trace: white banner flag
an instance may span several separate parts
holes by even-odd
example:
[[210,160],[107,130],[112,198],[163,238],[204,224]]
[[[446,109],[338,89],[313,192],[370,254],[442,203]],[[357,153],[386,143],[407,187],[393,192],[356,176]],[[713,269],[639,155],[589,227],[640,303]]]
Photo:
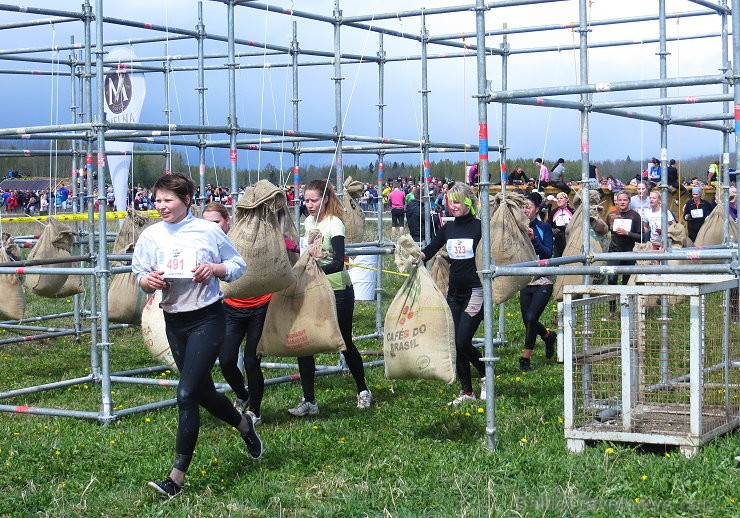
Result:
[[[138,123],[146,92],[144,73],[130,73],[131,65],[137,65],[135,53],[129,47],[119,47],[112,50],[107,56],[107,60],[117,63],[109,68],[104,79],[104,105],[107,121],[111,123]],[[129,181],[129,173],[133,143],[106,140],[105,145],[106,153],[115,196],[115,209],[121,211],[125,211],[127,207],[127,197]]]

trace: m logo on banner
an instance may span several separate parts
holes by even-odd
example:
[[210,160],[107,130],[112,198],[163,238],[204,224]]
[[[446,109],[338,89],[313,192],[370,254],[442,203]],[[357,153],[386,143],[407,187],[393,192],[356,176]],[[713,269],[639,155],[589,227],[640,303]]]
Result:
[[130,77],[127,71],[119,71],[107,74],[105,78],[105,97],[106,103],[110,111],[115,114],[120,114],[128,107],[131,97],[131,92],[132,86]]

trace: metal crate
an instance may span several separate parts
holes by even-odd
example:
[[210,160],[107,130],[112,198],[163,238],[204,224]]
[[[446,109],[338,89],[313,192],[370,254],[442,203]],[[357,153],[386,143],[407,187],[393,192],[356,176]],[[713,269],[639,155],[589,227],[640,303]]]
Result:
[[[562,310],[565,387],[565,434],[568,448],[576,453],[582,451],[586,441],[599,440],[658,444],[679,446],[682,453],[689,456],[711,439],[740,425],[740,325],[730,311],[730,296],[737,296],[738,279],[689,285],[686,277],[697,283],[702,276],[684,276],[681,284],[662,282],[631,286],[565,286]],[[704,282],[717,280],[716,276],[705,276]]]

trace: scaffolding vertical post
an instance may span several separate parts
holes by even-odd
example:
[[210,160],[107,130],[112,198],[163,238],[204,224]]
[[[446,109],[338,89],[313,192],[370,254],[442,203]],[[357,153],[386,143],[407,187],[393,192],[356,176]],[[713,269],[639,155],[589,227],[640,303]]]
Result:
[[[589,116],[592,104],[591,93],[580,93],[581,106],[580,137],[582,190],[582,213],[583,253],[587,258],[590,253],[590,192],[589,175],[590,153]],[[580,65],[579,76],[579,85],[584,86],[588,85],[589,80],[588,67],[588,34],[590,30],[588,26],[588,12],[589,4],[588,0],[579,0],[579,61]],[[590,284],[590,276],[586,275],[583,280],[585,284]]]
[[341,30],[341,22],[342,12],[339,6],[339,0],[335,0],[334,19],[334,56],[333,60],[334,66],[335,100],[335,116],[336,124],[335,128],[336,148],[335,154],[336,174],[336,192],[341,198],[344,189],[343,168],[343,151],[342,153],[343,139],[342,102],[342,91],[341,48],[340,42]]
[[[423,172],[422,201],[429,198],[429,182],[431,176],[429,154],[430,137],[429,139],[429,107],[428,64],[428,51],[429,35],[426,25],[426,15],[422,7],[421,18],[421,101],[422,135],[421,150],[423,165]],[[426,222],[423,222],[427,238],[431,235],[431,228],[429,218],[426,218]],[[423,216],[423,205],[420,212]]]
[[[499,138],[500,156],[500,169],[501,191],[503,197],[506,198],[507,188],[508,169],[507,162],[507,153],[508,145],[507,138],[508,116],[508,103],[501,103],[501,125]],[[502,51],[501,68],[501,89],[505,92],[508,88],[508,66],[510,54],[510,46],[508,42],[508,35],[504,34],[500,47]],[[506,331],[506,302],[505,301],[498,304],[498,322],[497,341],[503,345],[506,339],[505,335]],[[488,192],[490,187],[486,184],[485,188]],[[507,24],[503,23],[503,28],[507,29]],[[489,175],[489,184],[490,182],[490,173]]]
[[[73,213],[78,213],[79,192],[78,181],[79,177],[78,160],[79,155],[78,151],[77,140],[71,139],[71,165]],[[75,71],[77,65],[75,52],[72,50],[69,57],[70,71],[70,102],[71,122],[75,123],[77,119],[77,97],[78,97],[76,76]],[[79,294],[75,294],[73,297],[75,337],[79,341],[82,327],[81,318],[84,311]],[[80,222],[75,222],[75,227],[78,232],[82,225]],[[51,184],[49,187],[49,197],[54,195]],[[70,37],[70,44],[74,49],[74,37]],[[46,207],[50,210],[52,200],[48,200],[49,205]],[[49,215],[52,212],[48,210]]]
[[[297,22],[293,21],[292,26],[292,37],[290,51],[291,60],[292,82],[293,95],[292,102],[293,130],[296,134],[299,130],[299,88],[298,57],[300,50],[299,44],[297,38]],[[300,141],[293,141],[293,176],[294,198],[294,222],[299,236],[300,234],[300,208],[301,206],[299,189],[300,185]]]
[[[668,132],[668,124],[670,117],[670,108],[662,103],[661,108],[660,140],[661,144],[660,188],[661,204],[661,229],[667,229],[661,233],[661,239],[664,251],[668,249],[668,200],[667,167],[668,156],[667,152]],[[668,295],[661,295],[660,300],[661,322],[660,329],[660,374],[662,382],[666,382],[669,378],[668,324],[669,320],[669,299]],[[659,0],[659,57],[660,79],[667,79],[667,72],[666,19],[665,0]],[[660,98],[664,100],[667,96],[667,87],[660,87]]]
[[[380,32],[378,48],[378,136],[382,139],[384,136],[384,110],[385,106],[384,99],[385,84],[384,80],[385,76],[386,55],[383,43],[383,34]],[[383,270],[383,256],[378,254],[376,264],[377,269],[375,278],[376,284],[375,294],[376,310],[376,331],[381,337],[384,327],[382,302]],[[383,242],[383,203],[380,194],[382,190],[384,153],[380,150],[378,154],[377,175],[377,188],[375,190],[378,197],[375,201],[377,220],[377,232],[379,244]],[[431,215],[431,205],[428,213]],[[427,234],[428,240],[431,234]]]
[[[101,337],[100,341],[101,361],[101,390],[103,399],[101,421],[108,422],[113,420],[112,407],[110,371],[110,345],[108,319],[108,281],[109,269],[107,256],[106,203],[104,189],[99,189],[99,194],[103,199],[99,206],[98,272],[100,291],[100,306]],[[105,129],[106,125],[104,108],[105,104],[104,73],[103,5],[103,0],[96,0],[96,80],[98,87],[96,120],[93,127],[97,130],[98,174],[99,181],[103,181],[105,177]]]
[[[732,12],[732,42],[733,46],[732,75],[734,102],[734,132],[735,154],[735,163],[736,171],[740,170],[740,87],[740,3],[733,1],[731,6]],[[738,239],[738,253],[740,256],[740,239]]]
[[[661,229],[668,229],[668,220],[667,216],[668,202],[667,167],[668,155],[667,151],[668,141],[668,125],[671,113],[668,105],[662,104],[660,108],[661,114],[660,132],[661,152],[660,158],[661,162],[660,171],[660,189],[662,210],[661,211]],[[668,55],[666,43],[666,19],[665,0],[659,0],[659,67],[660,79],[667,79],[667,55]],[[664,249],[667,249],[668,236],[666,231],[661,234]],[[664,100],[667,96],[667,87],[660,87],[660,98]]]
[[[92,21],[94,17],[90,0],[86,0],[83,5],[84,21],[84,62],[83,85],[83,109],[85,120],[88,124],[92,124],[93,117],[92,84]],[[91,276],[87,284],[89,288],[88,295],[90,309],[90,330],[91,342],[90,347],[91,367],[90,372],[92,379],[97,381],[100,377],[100,368],[98,350],[99,333],[98,328],[99,313],[97,305],[98,289],[96,277]],[[88,241],[89,250],[96,250],[96,241],[94,219],[94,194],[93,143],[95,136],[90,128],[86,132],[86,155],[87,187],[87,210],[89,226]],[[105,406],[105,398],[102,405]]]
[[[722,160],[723,165],[717,186],[722,185],[722,197],[717,199],[722,201],[725,207],[729,207],[729,170],[730,164],[729,141],[729,134],[732,127],[728,121],[725,121],[725,130],[722,135],[722,149],[723,147]],[[720,5],[724,8],[721,13],[721,33],[722,63],[721,70],[726,78],[722,83],[722,90],[723,94],[729,94],[729,80],[728,76],[729,70],[728,26],[727,13],[727,0],[722,0]],[[726,244],[730,244],[730,223],[729,210],[727,210],[725,219],[723,223],[723,230]],[[729,113],[730,109],[730,103],[726,101],[722,103],[724,113]]]
[[[487,82],[486,61],[485,32],[485,13],[487,9],[483,0],[476,0],[475,18],[476,24],[477,88],[479,139],[479,152],[478,161],[480,183],[483,188],[479,190],[481,206],[482,233],[481,244],[483,255],[483,265],[490,265],[491,258],[490,243],[491,239],[489,222],[490,218],[489,190],[490,176],[489,172],[488,139]],[[486,436],[488,450],[493,451],[496,447],[495,368],[492,327],[493,317],[492,282],[490,266],[487,266],[483,272],[483,306],[486,389]]]
[[164,95],[164,110],[165,122],[168,128],[167,135],[167,142],[165,145],[165,174],[170,174],[172,166],[171,163],[171,146],[170,142],[171,136],[171,118],[170,95],[170,79],[171,67],[169,55],[169,48],[168,43],[165,43],[165,58],[163,62]]
[[[227,8],[228,28],[227,44],[228,50],[228,61],[227,65],[228,69],[229,107],[229,121],[228,121],[230,141],[229,153],[230,165],[230,188],[232,200],[236,199],[237,193],[236,189],[237,183],[237,140],[238,128],[236,112],[236,79],[235,69],[236,65],[235,58],[234,11],[236,0],[229,0]],[[233,216],[236,204],[232,202],[231,211]]]
[[[203,8],[202,1],[198,1],[198,21],[196,26],[197,38],[197,75],[198,85],[196,89],[198,93],[198,119],[201,127],[205,125],[205,93],[204,54],[205,27],[203,21]],[[206,144],[206,133],[198,133],[199,180],[199,185],[200,197],[199,204],[202,209],[205,205]]]

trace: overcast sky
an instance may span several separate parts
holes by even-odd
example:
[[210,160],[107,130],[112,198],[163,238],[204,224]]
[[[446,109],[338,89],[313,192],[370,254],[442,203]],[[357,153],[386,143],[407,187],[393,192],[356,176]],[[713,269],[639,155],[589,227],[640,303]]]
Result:
[[[468,58],[429,60],[429,131],[432,141],[477,144],[476,59],[472,49]],[[636,44],[591,50],[589,57],[589,83],[652,79],[659,78],[658,43],[641,43],[642,39],[658,38],[658,21],[613,25],[592,25],[591,43],[629,41]],[[579,112],[570,110],[510,105],[508,130],[509,158],[543,156],[547,164],[560,156],[572,161],[580,157]],[[509,89],[578,84],[578,51],[569,49],[546,53],[515,53],[527,48],[577,46],[579,34],[567,28],[510,35]],[[406,57],[420,55],[420,43],[386,35],[384,45],[389,61],[385,73],[385,136],[419,140],[421,133],[420,62]],[[70,89],[68,76],[4,75],[1,105],[4,128],[70,122]],[[237,115],[240,126],[285,130],[292,129],[292,80],[288,66],[237,70]],[[667,35],[680,41],[668,43],[668,77],[718,74],[722,65],[720,38],[690,39],[697,34],[720,34],[722,20],[716,15],[667,20]],[[292,21],[297,22],[300,49],[333,52],[333,28],[330,24],[237,6],[235,37],[289,47]],[[651,123],[596,114],[591,117],[590,149],[593,160],[660,157],[659,126]],[[343,66],[342,105],[346,134],[378,136],[378,66],[371,63]],[[335,125],[333,66],[302,67],[299,72],[300,130],[330,133]],[[197,22],[197,2],[190,0],[105,1],[103,16],[193,30]],[[578,0],[570,0],[529,6],[502,8],[486,13],[486,29],[565,25],[578,22]],[[83,23],[73,22],[0,30],[0,49],[49,47],[83,41]],[[683,127],[670,128],[667,155],[677,158],[721,153],[722,137],[719,132]],[[183,71],[171,75],[169,86],[173,123],[198,123],[197,73]],[[212,125],[225,125],[228,112],[228,84],[224,58],[208,62],[222,69],[206,73],[207,118]],[[343,0],[340,5],[345,16],[394,12],[402,5],[404,10],[474,4],[452,0],[431,1]],[[657,13],[658,0],[596,0],[589,2],[591,22]],[[165,82],[161,73],[147,74],[147,94],[140,122],[164,123]],[[472,12],[427,16],[429,36],[475,31],[475,18]],[[378,51],[378,33],[347,27],[341,31],[342,52],[375,56]],[[135,44],[132,49],[140,58],[196,54],[195,40]],[[227,8],[222,2],[203,2],[204,21],[208,34],[227,36]],[[285,169],[292,165],[292,155],[239,151],[240,166],[263,167],[268,161]],[[265,1],[271,5],[331,16],[335,4],[332,0]],[[105,41],[134,39],[166,33],[105,24]],[[724,110],[721,103],[672,106],[673,116],[718,115]],[[420,34],[420,18],[394,18],[367,22],[398,31]],[[285,63],[288,58],[241,45],[237,50],[257,53],[240,61],[252,65]],[[721,85],[669,88],[668,97],[722,93]],[[0,69],[69,71],[67,65],[27,64],[3,59]],[[495,146],[499,140],[501,104],[490,103],[488,112],[490,144]],[[28,6],[79,11],[83,0],[27,1]],[[656,89],[639,92],[597,94],[596,101],[659,97]],[[501,57],[487,58],[488,75],[493,91],[501,89]],[[668,14],[708,10],[687,0],[671,0]],[[49,18],[45,16],[0,11],[0,24]],[[27,56],[68,60],[69,50],[57,52],[34,52]],[[331,155],[303,155],[302,164],[331,163]],[[347,155],[344,162],[365,165],[376,158],[372,155]],[[227,150],[209,151],[208,162],[224,163],[229,159]],[[209,42],[207,53],[226,53],[226,43]],[[429,45],[429,56],[457,51],[448,47]],[[475,152],[447,155],[454,160],[476,161]],[[385,159],[418,163],[418,153]],[[490,35],[486,44],[497,49],[503,38]],[[633,109],[658,116],[659,107]],[[177,62],[172,66],[195,65],[195,61]],[[328,60],[302,55],[302,61]]]

